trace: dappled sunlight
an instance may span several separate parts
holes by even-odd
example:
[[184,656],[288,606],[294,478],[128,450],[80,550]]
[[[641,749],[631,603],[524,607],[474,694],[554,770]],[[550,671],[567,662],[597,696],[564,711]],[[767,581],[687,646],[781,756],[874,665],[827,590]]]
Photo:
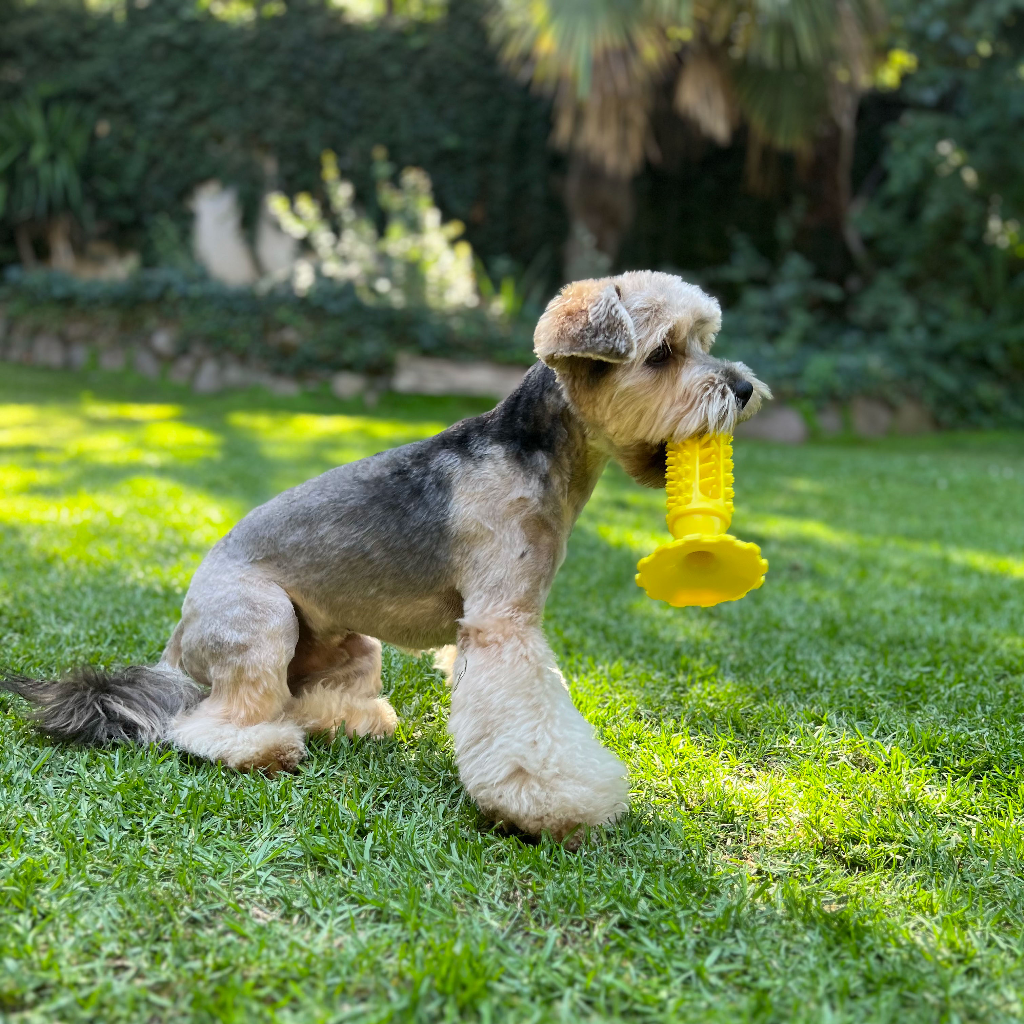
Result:
[[982,572],[1006,576],[1015,579],[1024,579],[1024,557],[1016,557],[946,544],[911,540],[897,534],[887,536],[860,534],[853,531],[838,529],[818,520],[781,516],[749,514],[744,517],[744,522],[761,536],[777,539],[811,540],[834,548],[847,549],[858,547],[882,548],[889,546],[914,555],[944,560],[956,565]]
[[[791,453],[767,446],[736,446],[737,529],[746,515],[817,521],[864,538],[899,539],[929,545],[938,543],[951,549],[983,552],[1017,558],[1024,549],[1024,518],[1019,514],[1024,501],[1024,449],[1010,439],[985,435],[977,437],[948,437],[859,446],[808,445]],[[794,479],[814,481],[813,488],[789,486]]]
[[[371,417],[268,411],[232,411],[197,422],[187,408],[177,404],[100,402],[87,395],[77,402],[0,405],[0,477],[10,516],[12,496],[31,492],[40,496],[38,509],[23,500],[19,514],[40,522],[53,512],[46,510],[57,494],[76,492],[87,477],[86,467],[103,467],[115,474],[106,481],[111,488],[124,479],[123,471],[145,469],[180,476],[183,467],[197,466],[210,487],[228,493],[231,519],[237,519],[251,504],[328,468],[438,432],[447,424],[440,420],[406,421]],[[95,496],[103,491],[96,478],[88,482]],[[261,491],[247,498],[241,492],[258,486]],[[3,465],[9,459],[18,460],[19,466]],[[22,460],[29,455],[31,468]]]
[[1016,579],[1024,579],[1024,558],[1016,558],[992,554],[985,552],[960,549],[952,549],[948,548],[941,549],[945,557],[955,564],[980,571],[1005,576]]
[[206,551],[258,500],[333,466],[436,433],[447,424],[439,419],[412,420],[281,411],[208,410],[198,417],[193,406],[173,403],[104,401],[87,394],[61,402],[20,402],[0,405],[0,526],[18,531],[29,556],[66,568],[117,569],[126,581],[154,583],[181,594]]
[[[138,470],[160,471],[217,459],[222,440],[213,431],[181,421],[183,410],[179,405],[98,402],[87,397],[77,403],[0,405],[0,524],[21,528],[35,557],[57,561],[65,567],[120,565],[127,578],[153,580],[182,590],[206,550],[246,511],[242,503],[217,499],[202,489]],[[117,470],[114,476],[99,477],[108,470]]]
[[83,414],[93,421],[125,421],[146,422],[181,418],[184,412],[183,406],[175,404],[111,402],[100,401],[84,395],[81,405]]
[[24,449],[34,450],[38,459],[49,462],[69,460],[109,466],[141,465],[155,467],[194,462],[214,457],[219,450],[220,440],[212,431],[180,421],[181,407],[165,405],[120,404],[84,401],[79,405],[23,404],[0,407],[0,458],[5,450]]
[[431,421],[413,422],[361,416],[255,411],[237,411],[226,415],[226,423],[236,436],[245,439],[273,469],[269,481],[273,492],[285,489],[335,466],[359,459],[392,447],[431,436],[446,427],[445,422]]
[[[943,560],[957,566],[1016,579],[1024,579],[1024,557],[947,544],[914,540],[895,533],[889,535],[859,532],[838,528],[818,519],[766,514],[752,511],[749,506],[736,514],[730,531],[746,540],[748,534],[756,534],[758,538],[810,541],[836,549],[849,550],[860,548],[882,549],[889,547],[925,558]],[[634,502],[628,508],[632,514],[627,525],[623,520],[621,504],[607,499],[601,505],[601,520],[591,528],[609,546],[643,556],[665,541],[669,534],[662,517],[652,521],[650,515],[651,503]],[[810,493],[825,489],[823,484],[791,489]],[[586,522],[594,522],[594,515],[589,515]]]
[[603,541],[612,547],[631,551],[638,554],[649,553],[657,546],[664,543],[669,536],[667,530],[658,531],[619,526],[608,524],[600,524],[594,531]]
[[[910,857],[926,872],[962,854],[959,841],[942,840],[939,834],[967,810],[992,797],[985,779],[951,777],[925,757],[908,753],[899,745],[860,735],[827,723],[808,723],[783,737],[773,736],[755,759],[738,753],[726,704],[735,705],[732,715],[741,715],[749,700],[727,682],[714,686],[721,704],[718,728],[709,733],[672,719],[658,721],[643,712],[634,696],[622,693],[614,705],[595,699],[586,679],[573,686],[578,701],[603,734],[603,738],[627,762],[640,802],[669,817],[698,818],[720,832],[719,857],[742,864],[753,874],[801,855],[828,856],[843,871],[913,868]],[[1024,849],[1024,780],[1007,780],[982,828],[973,828],[972,845],[974,855],[998,856]],[[931,835],[935,863],[919,861],[921,837]]]
[[827,492],[827,485],[821,481],[817,481],[802,477],[787,477],[780,481],[780,485],[790,492],[800,494],[808,494],[819,495]]
[[261,442],[269,455],[295,454],[295,446],[311,446],[324,441],[332,442],[338,446],[337,450],[352,453],[349,457],[361,457],[368,453],[367,448],[377,451],[431,436],[444,429],[447,423],[435,421],[411,422],[375,418],[368,416],[299,414],[279,412],[232,412],[225,419],[230,426],[246,431]]

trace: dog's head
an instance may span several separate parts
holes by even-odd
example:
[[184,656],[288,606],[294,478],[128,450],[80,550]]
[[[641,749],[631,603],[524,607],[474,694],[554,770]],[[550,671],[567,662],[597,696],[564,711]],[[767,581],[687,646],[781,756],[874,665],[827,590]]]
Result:
[[555,370],[570,403],[591,430],[610,445],[613,455],[636,480],[650,486],[664,486],[665,444],[705,433],[730,432],[736,423],[753,415],[771,392],[744,364],[713,358],[709,352],[722,322],[719,303],[699,288],[667,273],[642,271],[568,284],[548,305],[535,331],[535,352],[542,361]]

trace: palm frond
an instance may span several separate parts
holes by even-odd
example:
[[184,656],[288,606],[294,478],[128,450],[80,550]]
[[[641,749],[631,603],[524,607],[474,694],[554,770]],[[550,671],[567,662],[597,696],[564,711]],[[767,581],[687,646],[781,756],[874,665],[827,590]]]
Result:
[[588,97],[595,79],[595,66],[615,52],[638,69],[663,67],[672,54],[660,26],[666,13],[678,19],[688,5],[684,0],[499,0],[490,22],[491,34],[507,64],[526,74],[537,84],[554,92],[567,80],[573,84],[581,100]]
[[839,33],[839,4],[818,0],[753,0],[742,42],[745,60],[771,70],[801,71],[809,67],[823,67],[835,52]]
[[[853,40],[858,45],[881,30],[885,19],[880,0],[733,0],[714,5],[721,42],[726,41],[721,29],[727,27],[728,42],[734,57],[773,70],[803,71],[812,68],[824,68],[836,60],[844,58]],[[728,14],[725,24],[721,24],[723,12]]]
[[[674,95],[674,107],[706,136],[726,144],[741,112],[764,144],[795,151],[806,145],[824,116],[840,116],[840,102],[870,78],[874,39],[882,25],[883,0],[497,0],[490,27],[504,60],[524,77],[556,97],[554,140],[561,146],[579,148],[614,174],[633,174],[651,146],[649,116],[656,88],[673,65],[680,68]],[[677,58],[679,38],[693,38],[692,48]]]
[[[585,102],[580,101],[570,83],[565,82],[556,95],[553,140],[559,147],[576,149],[613,176],[629,179],[643,164],[649,144],[649,118],[654,95],[647,81],[631,77],[629,65],[618,60],[620,53],[604,54],[597,66],[600,71]],[[613,70],[604,71],[607,64],[620,65]]]
[[740,109],[744,117],[765,141],[778,149],[793,151],[807,146],[828,111],[828,98],[824,78],[810,69],[785,71],[770,69],[747,63],[738,63],[733,69],[732,77]]

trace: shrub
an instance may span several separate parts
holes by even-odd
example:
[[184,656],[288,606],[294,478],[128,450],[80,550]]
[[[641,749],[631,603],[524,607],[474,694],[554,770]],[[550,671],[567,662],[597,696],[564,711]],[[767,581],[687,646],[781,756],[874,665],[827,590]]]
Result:
[[[466,238],[489,264],[496,257],[510,257],[523,267],[546,252],[548,275],[557,271],[556,252],[566,232],[564,212],[552,181],[562,161],[548,146],[549,106],[509,78],[493,59],[481,21],[486,0],[451,0],[446,16],[430,21],[398,20],[370,25],[351,24],[335,6],[316,0],[261,5],[258,16],[237,23],[220,20],[195,0],[154,0],[96,12],[83,0],[0,0],[0,106],[43,86],[62,100],[72,99],[93,111],[94,136],[83,172],[86,199],[93,216],[121,244],[141,249],[147,264],[155,263],[169,215],[186,238],[189,226],[188,197],[198,182],[215,178],[236,185],[250,226],[269,182],[288,194],[317,190],[319,154],[327,148],[337,152],[340,172],[350,178],[372,217],[378,216],[370,152],[383,143],[399,166],[420,166],[430,173],[440,208],[466,225]],[[0,230],[0,264],[15,259],[13,247]]]
[[1019,140],[1024,131],[1024,4],[1013,0],[894,0],[895,42],[918,57],[919,71],[903,79],[895,116],[884,131],[875,167],[864,170],[857,220],[872,262],[865,273],[847,279],[845,289],[822,280],[812,264],[792,250],[782,217],[775,260],[764,259],[742,238],[736,238],[732,260],[724,267],[703,271],[704,280],[732,303],[721,346],[749,359],[782,394],[822,401],[868,391],[896,401],[907,394],[924,400],[942,424],[988,426],[1024,423],[1024,176],[1020,171]]
[[176,323],[182,344],[199,344],[213,354],[230,354],[256,362],[273,372],[303,375],[345,369],[375,374],[388,372],[401,350],[459,359],[475,358],[526,364],[532,361],[532,333],[528,322],[502,320],[479,308],[443,313],[421,307],[403,308],[387,304],[369,305],[362,301],[351,284],[324,281],[304,296],[297,295],[287,283],[263,292],[228,287],[178,270],[148,267],[124,282],[82,281],[52,272],[27,273],[15,267],[7,271],[0,297],[12,319],[45,324],[82,316],[116,320],[120,331],[142,333],[160,323]]
[[293,290],[303,296],[322,281],[349,282],[365,304],[409,308],[423,307],[434,311],[458,311],[479,306],[471,245],[458,239],[465,227],[458,221],[443,223],[441,213],[434,204],[430,177],[420,168],[404,168],[397,186],[391,181],[393,169],[382,146],[374,153],[374,176],[377,181],[377,200],[386,220],[382,233],[371,218],[355,209],[353,184],[340,178],[335,154],[327,150],[322,156],[322,182],[330,206],[330,217],[312,195],[303,192],[291,200],[279,192],[268,197],[268,206],[286,232],[309,243],[312,251],[297,260],[291,274]]

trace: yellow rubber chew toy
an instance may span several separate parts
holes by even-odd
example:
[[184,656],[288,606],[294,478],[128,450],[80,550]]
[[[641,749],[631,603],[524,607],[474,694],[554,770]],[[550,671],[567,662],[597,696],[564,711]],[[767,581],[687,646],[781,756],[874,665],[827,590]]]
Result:
[[727,533],[733,513],[732,435],[722,434],[694,438],[679,444],[669,443],[667,454],[667,526],[675,539],[659,548],[639,562],[636,582],[652,598],[662,600],[676,607],[691,606],[709,607],[722,602],[736,600],[762,585],[768,565],[756,544],[741,541]]

